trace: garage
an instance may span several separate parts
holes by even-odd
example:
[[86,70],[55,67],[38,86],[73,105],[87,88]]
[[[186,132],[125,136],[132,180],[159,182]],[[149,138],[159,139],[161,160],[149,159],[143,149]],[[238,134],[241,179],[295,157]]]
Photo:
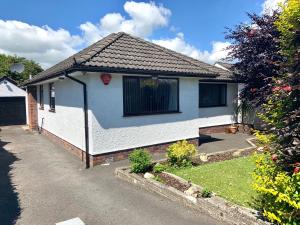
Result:
[[26,112],[25,101],[25,97],[0,97],[0,126],[15,125],[21,125],[26,124]]
[[0,79],[0,126],[17,125],[21,125],[26,124],[26,92],[17,86],[17,83],[13,80],[5,76],[1,78]]

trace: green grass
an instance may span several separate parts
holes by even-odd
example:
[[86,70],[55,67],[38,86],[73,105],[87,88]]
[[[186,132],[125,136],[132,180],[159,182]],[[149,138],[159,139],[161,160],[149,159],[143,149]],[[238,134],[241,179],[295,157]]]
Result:
[[186,168],[178,169],[173,168],[169,169],[169,173],[170,172],[192,182],[208,189],[216,193],[220,196],[228,200],[243,206],[249,207],[253,197],[255,196],[255,192],[253,191],[251,186],[252,182],[252,177],[251,175],[255,167],[254,161],[252,157],[243,157],[236,159],[220,162],[203,165],[195,167]]

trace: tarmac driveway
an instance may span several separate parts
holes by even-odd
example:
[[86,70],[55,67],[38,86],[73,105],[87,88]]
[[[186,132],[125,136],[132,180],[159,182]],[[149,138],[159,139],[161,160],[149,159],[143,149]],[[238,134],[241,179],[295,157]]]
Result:
[[187,208],[157,195],[142,190],[114,177],[113,172],[117,166],[122,166],[127,163],[126,161],[115,163],[109,166],[100,166],[87,170],[83,169],[84,165],[77,158],[51,142],[46,137],[28,132],[17,126],[4,127],[0,133],[0,225],[16,224],[25,225],[50,225],[73,218],[78,217],[87,225],[136,225],[181,225],[190,224],[213,225],[224,224],[215,220],[209,216]]

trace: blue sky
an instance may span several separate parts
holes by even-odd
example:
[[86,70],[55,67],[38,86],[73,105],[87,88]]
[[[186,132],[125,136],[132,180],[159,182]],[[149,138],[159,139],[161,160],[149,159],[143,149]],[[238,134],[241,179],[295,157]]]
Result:
[[28,0],[24,1],[16,0],[1,0],[0,17],[0,52],[7,54],[18,54],[38,61],[45,68],[50,66],[111,32],[122,30],[199,59],[212,63],[224,54],[218,53],[221,48],[228,45],[224,38],[225,27],[231,27],[240,22],[247,22],[247,12],[261,13],[266,4],[274,4],[277,0],[187,0],[138,1],[112,0],[51,0],[46,1]]

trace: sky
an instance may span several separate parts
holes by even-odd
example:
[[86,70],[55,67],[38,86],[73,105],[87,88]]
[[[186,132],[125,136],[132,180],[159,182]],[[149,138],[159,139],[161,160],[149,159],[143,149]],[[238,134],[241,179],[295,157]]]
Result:
[[123,31],[203,61],[213,63],[225,57],[227,53],[225,49],[230,43],[224,39],[225,28],[233,26],[242,22],[248,23],[247,12],[258,13],[269,12],[277,7],[277,3],[282,0],[156,0],[152,1],[124,0],[30,0],[23,1],[16,0],[1,0],[0,11],[0,53],[25,57],[36,61],[45,69],[64,59],[105,36],[113,32]]

